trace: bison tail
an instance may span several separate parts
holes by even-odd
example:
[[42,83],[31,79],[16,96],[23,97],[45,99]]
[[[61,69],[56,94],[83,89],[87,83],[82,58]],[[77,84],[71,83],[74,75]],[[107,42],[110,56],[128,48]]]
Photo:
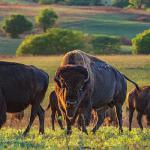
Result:
[[2,126],[6,121],[6,114],[7,108],[6,103],[4,97],[2,93],[2,91],[0,91],[0,129]]
[[123,75],[125,79],[129,81],[134,84],[137,90],[140,91],[140,88],[137,83],[136,83],[127,77],[128,76]]

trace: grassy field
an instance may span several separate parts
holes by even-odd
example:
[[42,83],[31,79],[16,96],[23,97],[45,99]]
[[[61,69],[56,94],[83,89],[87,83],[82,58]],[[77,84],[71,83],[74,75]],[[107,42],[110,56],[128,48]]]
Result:
[[[93,135],[89,132],[88,136],[79,132],[75,127],[73,133],[70,138],[66,136],[65,131],[61,131],[58,127],[56,132],[51,131],[50,116],[50,111],[46,112],[46,134],[42,136],[43,135],[38,135],[38,119],[35,120],[34,125],[28,137],[24,138],[21,135],[23,131],[27,124],[29,118],[30,112],[30,107],[25,112],[25,117],[22,122],[18,124],[18,123],[14,124],[13,128],[9,128],[10,120],[10,116],[8,115],[7,123],[6,123],[4,128],[0,132],[0,149],[20,150],[25,149],[50,149],[54,150],[59,149],[78,149],[76,150],[83,149],[109,149],[122,150],[133,149],[142,150],[140,149],[149,150],[150,148],[150,129],[146,129],[142,132],[138,129],[134,129],[131,133],[128,132],[127,128],[124,128],[125,132],[123,134],[119,134],[117,129],[113,127],[104,127],[99,129],[96,135]],[[108,62],[132,79],[137,82],[140,86],[145,85],[150,85],[150,77],[149,79],[150,71],[150,55],[144,56],[128,56],[130,55],[122,56],[98,56],[99,58]],[[43,108],[46,108],[48,104],[48,98],[50,91],[54,89],[54,85],[53,78],[54,74],[62,59],[62,56],[38,57],[5,57],[0,57],[0,60],[5,61],[17,62],[27,64],[34,65],[44,70],[49,74],[50,78],[50,84],[45,98],[43,102]],[[128,126],[128,119],[127,114],[125,110],[125,106],[124,104],[123,118],[124,122],[124,126]],[[128,91],[135,86],[130,83],[128,83]],[[134,117],[133,127],[137,127],[137,123],[135,120],[136,117]],[[87,130],[90,131],[91,127]],[[146,127],[145,122],[144,125]]]
[[97,132],[96,136],[89,132],[89,136],[82,133],[76,129],[73,130],[73,134],[69,137],[70,136],[66,136],[65,131],[63,131],[59,129],[55,132],[49,129],[46,129],[45,135],[38,135],[38,133],[36,129],[32,130],[28,137],[23,138],[21,134],[23,132],[20,130],[4,128],[1,130],[0,139],[0,149],[15,150],[31,150],[35,149],[42,150],[40,149],[49,150],[61,150],[59,149],[68,150],[86,150],[84,149],[91,150],[143,150],[149,150],[150,148],[150,129],[145,129],[142,133],[139,129],[135,129],[130,132],[125,128],[124,132],[123,134],[119,134],[117,129],[113,127],[103,127]]
[[[39,11],[45,8],[51,8],[55,10],[59,16],[59,19],[57,20],[56,27],[59,27],[79,30],[90,34],[103,34],[119,36],[128,38],[132,38],[137,34],[144,31],[145,29],[149,29],[150,27],[150,14],[146,11],[130,9],[123,9],[107,7],[76,7],[72,6],[50,5],[39,5],[33,4],[29,5],[21,4],[0,4],[0,23],[1,25],[4,18],[13,14],[21,14],[25,15],[34,23],[35,23],[34,18],[37,14],[38,16]],[[17,48],[21,41],[21,39],[16,39],[14,40],[7,37],[2,34],[0,34],[0,54],[9,54],[14,55]],[[31,33],[35,33],[34,31]]]

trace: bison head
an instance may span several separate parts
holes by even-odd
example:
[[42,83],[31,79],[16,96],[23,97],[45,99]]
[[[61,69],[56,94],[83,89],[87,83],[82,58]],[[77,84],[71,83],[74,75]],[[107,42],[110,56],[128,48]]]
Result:
[[63,91],[63,97],[61,98],[63,101],[65,105],[66,109],[66,113],[69,120],[73,119],[76,115],[80,105],[83,99],[87,92],[89,80],[89,75],[87,69],[82,66],[74,65],[65,65],[67,66],[60,67],[57,71],[54,79],[57,84],[57,85],[61,90],[59,91]]

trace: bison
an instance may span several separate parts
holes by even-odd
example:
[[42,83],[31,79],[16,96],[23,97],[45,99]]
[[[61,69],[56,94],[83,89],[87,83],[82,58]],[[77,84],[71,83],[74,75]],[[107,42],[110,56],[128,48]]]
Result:
[[63,58],[63,60],[60,66],[57,70],[54,79],[55,83],[56,81],[55,91],[58,98],[59,103],[63,112],[64,112],[67,126],[67,134],[72,134],[71,127],[74,123],[78,115],[80,115],[82,122],[83,128],[83,132],[87,133],[86,126],[89,124],[92,110],[93,108],[97,112],[98,118],[97,123],[93,129],[93,134],[100,127],[104,120],[105,116],[105,111],[110,107],[115,106],[119,125],[119,131],[123,132],[122,125],[122,106],[125,100],[126,96],[127,85],[126,84],[126,80],[128,80],[134,84],[138,89],[138,85],[134,82],[121,73],[116,69],[110,65],[103,61],[93,56],[87,54],[79,50],[75,50],[67,53]]
[[40,124],[39,131],[40,133],[44,133],[44,111],[40,104],[42,101],[45,95],[45,93],[47,89],[49,81],[49,77],[48,74],[41,70],[33,66],[30,66],[22,64],[10,62],[0,62],[0,129],[6,120],[6,112],[11,113],[21,112],[22,111],[30,105],[32,106],[31,109],[31,114],[29,123],[23,135],[26,135],[29,131],[36,116],[38,115]]
[[61,129],[65,129],[63,127],[62,118],[62,114],[58,104],[58,101],[55,91],[53,91],[50,93],[49,100],[49,104],[46,110],[49,110],[47,109],[51,108],[51,118],[52,126],[52,130],[55,130],[55,118],[57,112],[57,120],[59,125]]
[[128,93],[127,101],[129,110],[129,129],[131,132],[131,127],[133,115],[135,108],[137,112],[137,119],[139,126],[141,129],[142,130],[143,130],[143,126],[141,120],[143,115],[146,115],[147,121],[147,125],[150,125],[150,86],[144,86],[139,89],[141,90],[138,90],[135,88]]

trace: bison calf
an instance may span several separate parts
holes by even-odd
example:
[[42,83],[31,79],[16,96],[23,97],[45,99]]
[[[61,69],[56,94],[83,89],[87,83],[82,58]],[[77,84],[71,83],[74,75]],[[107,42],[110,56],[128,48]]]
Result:
[[65,129],[63,128],[62,119],[62,114],[60,109],[58,105],[58,102],[57,97],[55,91],[53,91],[50,93],[49,100],[49,104],[46,110],[49,110],[47,109],[51,108],[51,118],[52,126],[52,130],[55,130],[55,126],[54,123],[55,125],[55,120],[56,114],[57,112],[58,117],[57,115],[57,120],[59,125],[61,129]]
[[133,115],[135,108],[137,112],[137,120],[139,125],[141,129],[142,130],[143,130],[143,126],[141,120],[143,115],[146,115],[147,121],[147,125],[150,125],[150,86],[143,86],[145,87],[141,87],[140,90],[134,89],[129,92],[127,100],[129,109],[129,129],[131,132],[131,127]]

